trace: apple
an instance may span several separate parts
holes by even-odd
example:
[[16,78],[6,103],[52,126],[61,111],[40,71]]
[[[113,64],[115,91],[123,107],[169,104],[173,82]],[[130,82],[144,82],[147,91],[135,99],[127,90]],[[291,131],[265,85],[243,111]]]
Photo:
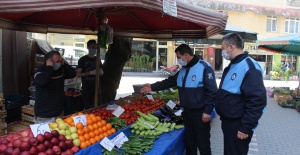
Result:
[[37,155],[49,155],[45,152],[41,152]]
[[73,146],[71,149],[72,152],[75,153],[79,151],[79,150],[78,146]]
[[61,135],[58,137],[59,141],[66,141],[66,137],[63,135]]
[[21,154],[19,155],[31,155],[29,151],[25,151],[21,152]]
[[68,149],[71,149],[74,145],[72,140],[70,139],[69,139],[65,141],[65,145],[66,144]]
[[32,146],[29,151],[32,155],[38,155],[39,151],[36,146]]
[[60,154],[61,152],[61,150],[59,146],[55,146],[51,149],[53,150],[55,154]]
[[29,141],[32,146],[36,146],[38,143],[37,139],[34,137],[30,137]]
[[58,123],[54,122],[53,122],[49,124],[49,127],[52,129],[54,129],[58,127]]
[[80,146],[80,140],[78,139],[74,139],[73,142],[74,145],[76,146]]
[[58,146],[59,146],[62,152],[63,152],[68,148],[64,141],[60,141]]
[[49,132],[45,132],[44,135],[45,139],[49,141],[53,138],[53,135]]
[[68,155],[73,155],[73,152],[69,149],[68,149],[64,152]]
[[59,143],[59,142],[58,138],[54,137],[55,138],[52,138],[50,142],[54,145],[58,145]]
[[12,155],[20,155],[21,151],[20,148],[16,148],[12,151]]
[[5,151],[5,155],[11,155],[14,149],[12,148],[14,147],[8,147]]
[[29,132],[26,130],[22,132],[21,135],[23,137],[28,137],[28,136],[30,132]]
[[3,144],[7,145],[9,142],[9,140],[5,139],[4,138],[1,142],[1,144]]
[[4,152],[7,148],[7,146],[3,144],[1,144],[0,147],[0,153],[4,153]]
[[49,148],[52,149],[53,145],[52,143],[46,140],[44,143],[45,146],[49,149]]
[[45,138],[42,134],[38,134],[36,137],[36,139],[37,139],[39,143],[43,143],[45,139]]
[[63,130],[59,130],[59,133],[62,135],[66,135],[66,131],[62,129]]
[[78,139],[78,134],[76,133],[72,133],[71,136],[73,140]]
[[65,135],[66,139],[72,139],[71,135],[66,135],[66,137]]
[[20,147],[22,143],[23,142],[19,139],[15,140],[14,139],[13,144],[14,148],[20,148]]
[[59,137],[59,133],[58,130],[53,130],[51,133],[53,136],[54,137],[58,138]]
[[70,129],[69,129],[71,133],[77,133],[77,128],[73,126],[74,127],[70,127]]
[[63,122],[64,122],[61,118],[57,118],[56,121],[56,123]]
[[67,128],[67,127],[66,123],[62,122],[61,122],[58,124],[58,128],[62,130],[66,130]]
[[30,143],[28,142],[22,142],[21,146],[20,147],[21,150],[24,151],[29,151],[30,147]]
[[46,146],[43,144],[39,144],[37,147],[37,148],[39,151],[40,152],[45,152],[46,150]]
[[46,154],[49,155],[54,155],[54,151],[51,149],[47,149]]
[[71,134],[70,130],[66,130],[66,135],[71,135]]

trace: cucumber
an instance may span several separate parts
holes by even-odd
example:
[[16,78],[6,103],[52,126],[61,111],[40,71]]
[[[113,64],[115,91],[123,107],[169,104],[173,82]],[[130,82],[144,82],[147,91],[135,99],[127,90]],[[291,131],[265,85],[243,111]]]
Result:
[[155,121],[155,119],[153,119],[153,118],[148,116],[148,115],[141,113],[143,112],[137,111],[136,111],[140,116],[146,120],[153,121]]
[[154,129],[157,131],[165,132],[169,132],[169,129],[164,127],[158,127]]
[[165,127],[169,128],[171,125],[171,123],[167,123]]
[[150,113],[148,113],[148,116],[152,118],[156,121],[160,121],[158,120],[160,119]]
[[136,123],[141,127],[146,128],[144,129],[150,130],[151,128],[147,125],[143,124],[139,122]]
[[184,125],[177,125],[173,128],[177,129],[181,129],[184,128]]

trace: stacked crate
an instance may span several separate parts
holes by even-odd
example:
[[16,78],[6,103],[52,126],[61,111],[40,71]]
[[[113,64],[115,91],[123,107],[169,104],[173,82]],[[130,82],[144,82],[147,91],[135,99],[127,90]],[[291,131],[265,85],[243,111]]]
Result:
[[35,123],[34,110],[34,106],[28,105],[24,105],[24,107],[23,105],[21,109],[22,113],[21,115],[22,117],[22,124],[27,125],[33,124]]
[[7,127],[6,118],[7,114],[5,108],[5,103],[4,98],[2,92],[0,95],[0,122],[1,120],[0,125],[0,136],[6,135],[7,133]]

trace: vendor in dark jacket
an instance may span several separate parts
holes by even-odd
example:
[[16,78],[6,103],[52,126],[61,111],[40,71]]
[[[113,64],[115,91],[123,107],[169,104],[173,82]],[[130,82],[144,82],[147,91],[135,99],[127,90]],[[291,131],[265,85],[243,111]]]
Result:
[[145,84],[143,88],[141,89],[141,93],[147,93],[151,91],[156,91],[166,89],[177,85],[178,86],[180,102],[184,108],[183,114],[183,118],[185,129],[185,135],[186,155],[197,155],[197,149],[201,150],[200,151],[201,155],[211,155],[210,140],[210,124],[211,114],[214,107],[217,90],[216,79],[212,68],[209,63],[201,60],[196,56],[194,56],[192,51],[190,47],[186,44],[182,44],[175,49],[176,54],[178,63],[182,66],[181,70],[176,74],[163,81],[152,84]]
[[64,80],[67,79],[74,78],[76,75],[75,69],[74,69],[64,61],[59,52],[55,51],[51,51],[45,55],[44,60],[44,65],[35,72],[34,78],[34,82],[36,89],[36,96],[35,105],[34,112],[35,110],[36,123],[48,122],[52,121],[59,116],[63,116],[64,104]]
[[248,55],[248,53],[243,51],[243,42],[240,36],[234,33],[226,34],[222,39],[222,56],[226,59],[231,61],[228,67],[226,67],[223,73],[217,97],[216,106],[216,110],[219,115],[222,122],[222,129],[224,137],[224,155],[247,155],[248,153],[249,145],[254,131],[262,114],[267,102],[266,91],[263,81],[263,74],[260,65]]

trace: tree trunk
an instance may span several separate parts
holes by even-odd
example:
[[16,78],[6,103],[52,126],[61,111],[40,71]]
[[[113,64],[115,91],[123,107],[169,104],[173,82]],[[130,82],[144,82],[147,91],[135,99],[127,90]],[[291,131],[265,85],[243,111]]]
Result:
[[104,73],[102,77],[101,78],[101,85],[102,99],[102,103],[109,103],[109,101],[114,101],[115,99],[122,75],[123,67],[124,67],[126,62],[131,58],[131,52],[132,38],[118,37],[114,37],[113,40],[113,44],[110,44],[107,52],[105,56],[105,61],[103,65],[103,69]]

